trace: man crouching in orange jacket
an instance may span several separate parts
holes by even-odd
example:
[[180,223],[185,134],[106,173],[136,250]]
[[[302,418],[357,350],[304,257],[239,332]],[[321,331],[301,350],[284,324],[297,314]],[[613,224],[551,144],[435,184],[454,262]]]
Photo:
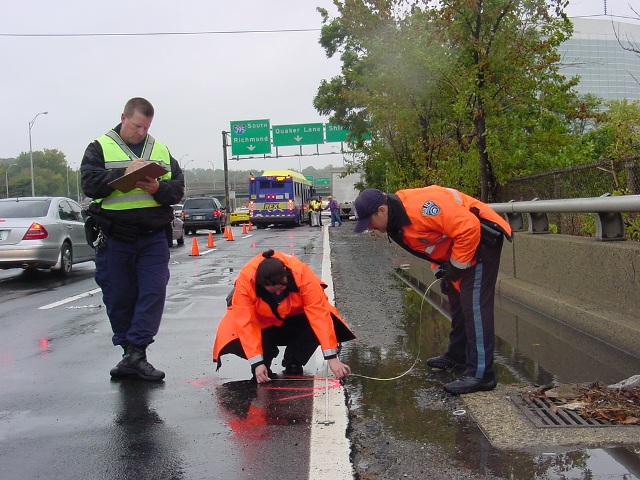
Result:
[[319,345],[330,369],[337,379],[342,379],[350,373],[350,368],[338,359],[338,343],[355,339],[354,335],[324,293],[326,286],[313,272],[309,266],[295,257],[269,250],[250,260],[241,270],[234,284],[234,288],[227,300],[228,309],[219,323],[213,349],[213,361],[221,366],[220,356],[231,353],[246,359],[250,362],[254,377],[259,384],[278,377],[271,372],[271,362],[279,353],[278,346],[286,346],[283,362],[286,374],[294,375],[303,373],[303,368]]

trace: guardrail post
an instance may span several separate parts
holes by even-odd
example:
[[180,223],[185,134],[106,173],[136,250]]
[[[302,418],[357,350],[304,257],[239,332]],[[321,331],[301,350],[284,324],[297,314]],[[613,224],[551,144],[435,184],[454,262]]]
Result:
[[510,225],[513,232],[524,231],[524,218],[522,214],[513,212],[509,212],[505,214],[506,218]]
[[529,233],[533,233],[537,234],[544,233],[550,233],[549,227],[549,223],[548,218],[546,213],[528,213],[527,215],[529,222]]
[[599,213],[595,213],[596,229],[596,239],[600,241],[625,240],[625,228],[621,213],[617,212],[601,212]]

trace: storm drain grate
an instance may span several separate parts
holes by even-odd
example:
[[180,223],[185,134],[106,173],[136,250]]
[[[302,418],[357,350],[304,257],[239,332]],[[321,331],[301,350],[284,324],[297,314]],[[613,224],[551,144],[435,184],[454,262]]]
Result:
[[600,427],[617,426],[608,422],[596,419],[585,419],[572,410],[559,408],[548,398],[537,398],[531,399],[528,395],[516,394],[512,394],[511,399],[531,422],[537,427],[543,428],[556,427]]

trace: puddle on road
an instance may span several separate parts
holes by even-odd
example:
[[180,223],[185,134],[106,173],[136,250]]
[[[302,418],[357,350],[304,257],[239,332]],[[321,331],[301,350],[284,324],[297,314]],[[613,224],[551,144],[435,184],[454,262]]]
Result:
[[[385,431],[395,438],[436,445],[465,467],[487,474],[516,479],[583,479],[606,478],[640,479],[640,448],[624,447],[588,449],[548,448],[549,453],[537,454],[500,450],[492,447],[479,428],[462,409],[464,405],[462,401],[443,392],[442,385],[455,378],[455,373],[429,369],[423,359],[442,353],[447,347],[450,322],[439,310],[445,311],[447,306],[441,304],[440,297],[433,294],[434,305],[422,300],[422,295],[398,280],[398,288],[404,289],[405,335],[400,335],[392,346],[377,348],[352,341],[345,345],[343,357],[353,371],[376,380],[353,376],[349,377],[348,390],[352,414],[365,421],[374,420],[382,423],[380,431],[367,432],[367,436],[384,436]],[[608,384],[622,380],[638,372],[639,360],[568,327],[502,297],[496,304],[496,370],[499,383],[544,385],[552,382],[571,383],[600,381]],[[410,369],[400,380],[388,381],[379,380],[395,377]],[[428,285],[419,285],[416,289],[426,290]]]

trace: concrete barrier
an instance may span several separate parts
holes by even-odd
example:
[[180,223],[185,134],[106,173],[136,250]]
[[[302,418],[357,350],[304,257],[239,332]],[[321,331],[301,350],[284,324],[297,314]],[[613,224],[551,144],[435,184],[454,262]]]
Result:
[[502,254],[500,274],[496,292],[576,328],[635,356],[640,357],[640,242],[599,242],[595,239],[555,234],[540,235],[517,232],[512,243],[505,242]]

